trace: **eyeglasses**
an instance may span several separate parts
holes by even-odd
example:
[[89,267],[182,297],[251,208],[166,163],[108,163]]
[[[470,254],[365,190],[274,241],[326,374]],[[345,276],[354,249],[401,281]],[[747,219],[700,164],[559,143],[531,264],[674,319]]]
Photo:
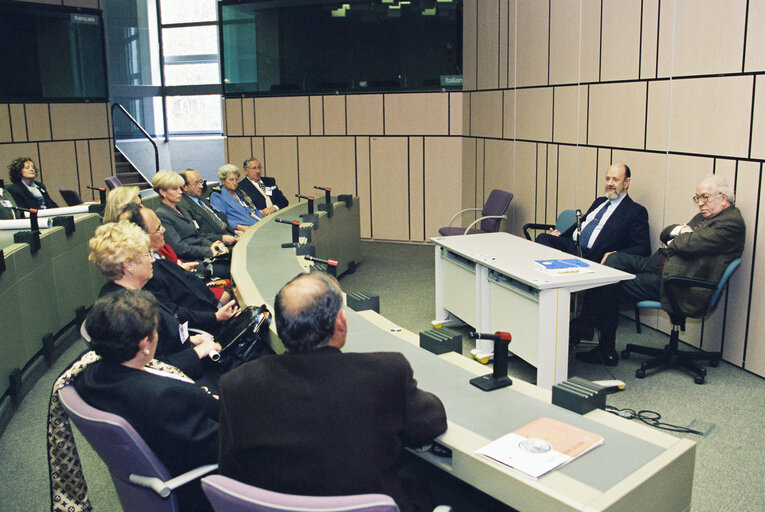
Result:
[[708,194],[698,195],[694,195],[692,198],[695,204],[699,204],[706,203],[713,198],[718,196],[722,193],[718,193],[710,195]]
[[151,235],[164,232],[165,230],[164,226],[160,223],[160,224],[156,230],[154,231],[149,231],[148,234]]

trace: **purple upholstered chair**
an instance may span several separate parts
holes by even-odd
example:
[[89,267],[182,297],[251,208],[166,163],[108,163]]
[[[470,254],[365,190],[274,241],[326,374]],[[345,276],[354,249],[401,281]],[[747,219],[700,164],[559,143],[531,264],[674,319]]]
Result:
[[105,182],[109,190],[122,186],[121,180],[118,177],[114,176],[110,176],[106,178],[105,177]]
[[96,409],[84,402],[72,385],[67,385],[59,390],[60,402],[67,412],[72,421],[108,467],[124,511],[180,512],[177,500],[172,491],[177,488],[217,469],[217,464],[202,466],[172,479],[165,466],[126,420],[120,416]]
[[[497,232],[499,229],[501,220],[507,218],[505,214],[513,197],[514,194],[494,188],[489,195],[483,209],[475,208],[470,208],[464,209],[456,213],[449,222],[448,226],[439,229],[439,233],[443,236]],[[454,220],[463,213],[470,211],[478,211],[481,210],[481,217],[470,224],[467,228],[453,227],[451,225]],[[480,222],[480,229],[473,229],[473,226]]]

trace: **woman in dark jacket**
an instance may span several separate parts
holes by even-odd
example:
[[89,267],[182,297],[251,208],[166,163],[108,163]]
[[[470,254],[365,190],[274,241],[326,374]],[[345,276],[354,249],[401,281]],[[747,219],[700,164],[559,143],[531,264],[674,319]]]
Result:
[[7,188],[20,208],[35,209],[57,208],[59,206],[51,198],[42,183],[34,180],[37,174],[36,166],[32,159],[27,157],[20,157],[13,160],[9,166],[9,176],[12,183]]

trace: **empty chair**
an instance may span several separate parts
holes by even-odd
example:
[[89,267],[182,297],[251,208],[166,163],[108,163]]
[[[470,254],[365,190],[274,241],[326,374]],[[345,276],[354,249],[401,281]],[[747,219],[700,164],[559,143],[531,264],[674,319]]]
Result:
[[63,189],[59,189],[60,194],[68,206],[76,206],[84,203],[78,193],[73,190]]
[[562,233],[566,231],[576,224],[577,219],[575,210],[571,209],[572,210],[563,210],[558,216],[555,224],[531,223],[524,224],[522,228],[526,239],[533,240],[528,230],[541,230],[546,231],[551,228],[554,228]]
[[125,511],[180,512],[177,498],[172,491],[217,469],[217,464],[201,466],[173,479],[165,466],[126,420],[120,416],[102,411],[87,404],[80,396],[72,385],[67,385],[59,390],[60,402],[73,422],[107,466],[116,489],[122,506]]
[[[443,227],[439,229],[439,233],[443,236],[497,232],[499,229],[501,220],[507,219],[505,214],[513,197],[513,194],[499,189],[494,189],[490,193],[486,202],[482,209],[476,208],[470,208],[464,209],[456,213],[451,219],[447,227]],[[481,217],[472,222],[467,228],[453,227],[451,225],[457,217],[464,213],[471,211],[481,211]],[[472,228],[480,222],[480,229],[474,229]]]
[[111,176],[104,179],[109,190],[122,186],[122,184],[119,178],[115,176]]

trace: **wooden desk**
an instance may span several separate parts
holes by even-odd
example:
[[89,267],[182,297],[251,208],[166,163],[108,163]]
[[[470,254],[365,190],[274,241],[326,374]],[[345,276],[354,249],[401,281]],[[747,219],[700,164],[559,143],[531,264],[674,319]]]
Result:
[[[433,238],[435,249],[436,323],[441,323],[451,314],[481,332],[507,331],[513,335],[509,350],[537,368],[537,385],[549,391],[555,383],[567,380],[569,346],[568,339],[571,293],[635,277],[631,274],[591,262],[587,273],[554,276],[541,272],[534,260],[572,258],[570,255],[507,233],[485,234]],[[492,354],[493,341],[478,340],[477,348],[480,353]]]

